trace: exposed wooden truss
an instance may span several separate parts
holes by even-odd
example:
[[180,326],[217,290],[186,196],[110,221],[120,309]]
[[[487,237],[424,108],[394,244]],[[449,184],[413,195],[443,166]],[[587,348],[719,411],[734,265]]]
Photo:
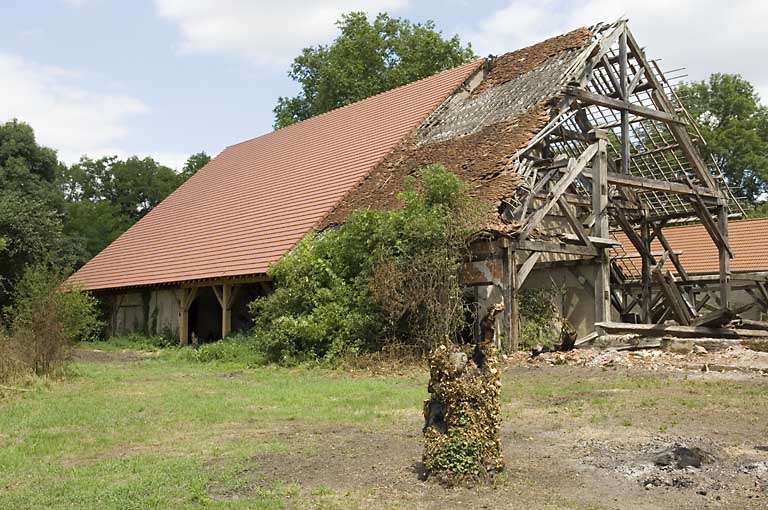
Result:
[[[649,61],[623,21],[599,27],[582,70],[567,86],[549,125],[516,154],[529,193],[503,211],[504,218],[521,226],[505,245],[505,280],[511,290],[504,300],[511,300],[507,335],[517,344],[515,299],[524,281],[544,255],[586,261],[595,267],[595,279],[586,283],[594,289],[596,322],[610,322],[613,316],[652,324],[671,318],[683,325],[692,324],[700,314],[729,307],[732,282],[729,261],[733,254],[728,243],[727,221],[730,208],[740,211],[718,169],[707,164],[698,153],[688,132],[690,119],[655,62]],[[702,222],[719,253],[720,272],[715,282],[704,282],[690,276],[662,230],[671,223],[695,220]],[[610,243],[613,231],[622,230],[639,255],[639,267],[620,247]],[[768,306],[768,291],[756,283],[748,288],[757,301]],[[655,240],[664,248],[660,253],[653,252],[651,246]]]

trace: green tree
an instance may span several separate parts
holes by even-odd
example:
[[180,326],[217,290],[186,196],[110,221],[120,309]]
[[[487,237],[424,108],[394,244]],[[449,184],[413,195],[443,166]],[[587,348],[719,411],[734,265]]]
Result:
[[203,151],[198,153],[197,153],[190,156],[185,163],[181,173],[183,180],[186,181],[200,169],[210,162],[211,158],[208,154]]
[[95,159],[84,157],[77,163],[63,170],[60,180],[60,188],[66,201],[64,230],[76,253],[75,265],[80,266],[99,252],[175,190],[187,177],[183,174],[179,174],[149,158],[130,157],[125,160],[112,156]]
[[65,242],[62,232],[62,215],[64,203],[56,181],[62,166],[58,161],[55,151],[37,144],[33,129],[28,125],[15,119],[0,125],[0,238],[4,247],[0,252],[0,307],[10,304],[12,290],[28,265],[53,259],[60,260],[63,266],[72,262],[72,246]]
[[14,119],[0,125],[0,193],[15,193],[19,196],[27,197],[43,203],[53,208],[60,210],[63,204],[56,185],[56,179],[61,166],[57,159],[56,152],[52,149],[39,145],[36,141],[33,129],[27,124]]
[[699,143],[701,152],[706,156],[712,155],[722,170],[729,184],[737,195],[754,203],[760,196],[768,191],[768,109],[760,103],[760,99],[753,86],[739,75],[717,73],[710,76],[708,80],[680,85],[678,92],[682,101],[693,117],[699,121],[706,144]]
[[47,204],[15,192],[3,192],[0,196],[0,237],[5,240],[5,247],[0,253],[0,307],[8,305],[15,285],[21,277],[28,266],[60,257],[66,259],[62,254],[63,242],[61,215]]
[[305,48],[291,65],[288,76],[301,85],[302,91],[295,97],[280,97],[275,108],[275,128],[280,128],[453,67],[477,58],[468,43],[465,48],[457,35],[445,40],[433,22],[416,23],[400,18],[392,18],[381,12],[371,24],[364,12],[352,12],[341,17],[337,24],[341,33],[332,44]]

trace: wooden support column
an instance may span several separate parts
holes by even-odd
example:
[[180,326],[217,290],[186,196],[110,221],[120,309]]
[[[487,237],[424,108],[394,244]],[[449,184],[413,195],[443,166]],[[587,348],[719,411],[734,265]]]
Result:
[[[597,139],[597,151],[593,161],[593,184],[592,188],[593,210],[595,221],[592,232],[592,237],[609,238],[608,186],[607,175],[608,164],[607,143],[607,136],[603,131],[595,132]],[[611,322],[610,268],[610,259],[607,247],[598,247],[597,266],[595,282],[595,322]]]
[[196,286],[191,288],[183,288],[177,295],[177,299],[179,306],[179,345],[184,346],[188,345],[189,341],[189,309],[197,294],[198,289]]
[[650,225],[645,214],[643,214],[641,224],[641,240],[644,250],[640,251],[641,255],[641,283],[642,287],[641,294],[641,319],[643,323],[651,323],[651,317],[650,311],[651,307],[652,278],[651,267],[653,263],[653,258],[651,250],[650,229]]
[[510,276],[509,286],[510,288],[510,339],[511,349],[513,352],[519,350],[520,340],[520,330],[519,325],[520,321],[519,312],[519,287],[517,275],[516,251],[511,247],[507,247],[508,255],[507,257],[509,266]]
[[719,259],[720,302],[721,309],[729,308],[730,304],[731,279],[730,262],[731,255],[728,242],[728,228],[727,205],[721,204],[717,209],[718,230],[724,242],[722,245],[718,245]]
[[226,337],[231,331],[231,311],[234,300],[236,294],[237,288],[233,289],[233,285],[229,284],[222,284],[221,287],[213,285],[213,290],[221,307],[222,315],[222,338]]
[[518,310],[516,286],[517,273],[516,272],[516,260],[515,251],[507,239],[504,239],[501,245],[502,252],[503,280],[501,289],[504,303],[503,320],[503,329],[506,340],[505,350],[516,350],[519,345]]

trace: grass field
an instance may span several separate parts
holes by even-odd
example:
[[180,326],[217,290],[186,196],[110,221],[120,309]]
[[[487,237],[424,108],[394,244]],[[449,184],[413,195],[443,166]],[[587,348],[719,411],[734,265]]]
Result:
[[[766,444],[768,383],[762,379],[731,379],[673,374],[605,371],[568,367],[545,369],[513,367],[504,371],[504,444],[509,469],[491,488],[446,489],[419,480],[421,402],[425,396],[427,372],[416,367],[387,375],[314,368],[248,368],[196,363],[165,355],[149,359],[116,353],[73,363],[69,377],[0,396],[0,508],[108,509],[155,508],[625,508],[661,508],[680,507],[699,508],[706,498],[682,492],[647,491],[639,484],[582,460],[590,456],[584,441],[605,440],[618,447],[660,437],[703,437],[725,458],[735,458],[735,449]],[[739,503],[742,508],[763,508],[768,499],[760,486],[741,499],[726,492],[711,504]]]

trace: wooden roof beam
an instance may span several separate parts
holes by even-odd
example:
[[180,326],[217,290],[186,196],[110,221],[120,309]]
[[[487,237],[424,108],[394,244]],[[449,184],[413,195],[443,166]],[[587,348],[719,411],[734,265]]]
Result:
[[635,115],[646,118],[672,124],[677,124],[684,127],[685,123],[676,115],[662,111],[644,107],[622,100],[591,92],[577,87],[567,86],[564,92],[568,95],[580,100],[581,102],[613,109],[627,111]]

